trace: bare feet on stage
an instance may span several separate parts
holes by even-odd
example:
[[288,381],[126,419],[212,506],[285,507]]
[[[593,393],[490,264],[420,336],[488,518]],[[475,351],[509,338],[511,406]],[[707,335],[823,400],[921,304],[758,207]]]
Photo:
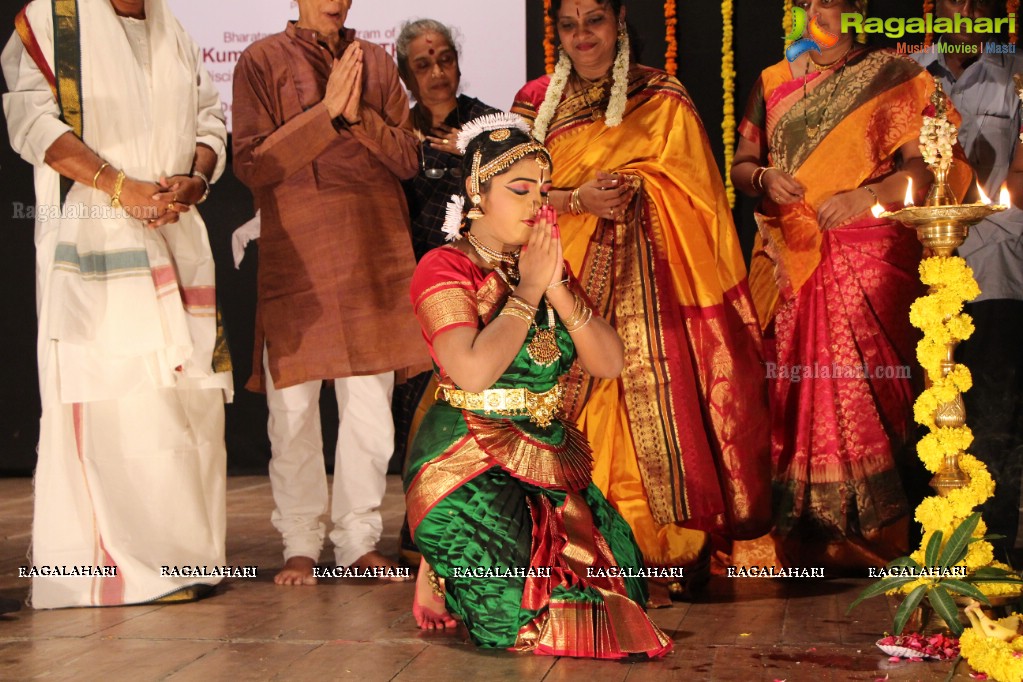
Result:
[[458,624],[446,610],[443,589],[439,580],[433,572],[426,560],[422,558],[417,576],[415,595],[413,605],[413,614],[420,629],[427,630],[435,630],[454,629]]
[[357,568],[361,570],[374,569],[389,569],[393,575],[385,577],[380,577],[379,579],[390,582],[408,582],[412,580],[411,576],[405,577],[403,572],[399,572],[400,566],[397,561],[393,560],[376,550],[369,551],[351,564],[351,568]]
[[313,558],[301,556],[293,556],[286,561],[284,566],[276,575],[274,579],[275,584],[280,585],[317,585],[317,580],[313,574],[313,570],[315,563]]

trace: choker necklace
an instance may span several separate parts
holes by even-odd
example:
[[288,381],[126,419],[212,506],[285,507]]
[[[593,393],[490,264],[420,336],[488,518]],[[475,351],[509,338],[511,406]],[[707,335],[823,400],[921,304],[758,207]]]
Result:
[[518,252],[510,254],[491,249],[482,244],[470,231],[467,235],[468,241],[478,256],[482,260],[511,288],[518,283],[520,277],[518,269]]
[[823,72],[833,67],[847,57],[854,46],[851,44],[841,56],[829,63],[825,64],[819,64],[816,62],[808,55],[808,59],[811,66],[818,72]]
[[494,263],[505,263],[511,265],[517,265],[518,261],[518,251],[511,253],[502,252],[491,249],[482,244],[471,231],[468,234],[468,240],[481,258],[486,262],[493,267]]

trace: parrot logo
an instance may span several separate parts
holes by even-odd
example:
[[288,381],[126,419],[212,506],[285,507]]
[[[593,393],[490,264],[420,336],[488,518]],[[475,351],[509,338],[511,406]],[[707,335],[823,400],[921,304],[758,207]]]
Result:
[[819,25],[817,16],[808,21],[806,11],[802,8],[796,7],[791,10],[793,15],[792,32],[784,38],[791,43],[786,50],[787,61],[793,62],[802,54],[809,51],[821,52],[822,48],[829,48],[838,43],[839,36],[829,32]]

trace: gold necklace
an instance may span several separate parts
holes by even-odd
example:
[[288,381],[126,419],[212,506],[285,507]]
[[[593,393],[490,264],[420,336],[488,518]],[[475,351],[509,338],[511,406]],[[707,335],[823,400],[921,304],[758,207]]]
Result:
[[[832,76],[834,82],[826,100],[824,107],[817,119],[816,123],[812,125],[809,122],[807,112],[809,106],[807,102],[807,83],[809,72],[809,66],[804,74],[803,85],[803,112],[804,124],[809,138],[815,143],[825,122],[830,105],[834,95],[844,75],[844,68],[848,62],[843,62],[839,68],[837,76]],[[845,59],[851,49],[851,46],[842,57],[831,64],[829,67]],[[808,58],[809,62],[813,64],[813,60]]]
[[825,64],[819,64],[813,60],[811,56],[808,55],[809,62],[817,72],[822,72],[834,66],[846,57],[853,48],[853,44],[850,44],[844,53],[840,57],[829,63]]
[[490,249],[481,243],[470,230],[468,234],[468,241],[479,257],[483,261],[511,288],[519,281],[518,260],[518,252],[510,254]]
[[[597,121],[603,119],[605,114],[600,105],[606,95],[605,91],[609,76],[605,75],[595,80],[589,80],[582,76],[577,72],[573,71],[573,76],[577,79],[575,84],[586,105],[590,110],[592,120]],[[592,94],[593,100],[590,99]]]
[[492,266],[495,262],[501,262],[513,265],[517,265],[519,252],[508,253],[488,248],[478,240],[471,231],[468,234],[468,240],[481,258]]

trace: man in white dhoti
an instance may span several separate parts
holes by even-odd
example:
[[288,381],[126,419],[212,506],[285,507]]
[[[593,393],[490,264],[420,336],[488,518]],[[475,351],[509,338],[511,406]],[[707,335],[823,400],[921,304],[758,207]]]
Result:
[[231,393],[230,363],[218,328],[213,261],[204,224],[195,209],[224,168],[226,133],[220,102],[195,46],[161,0],[33,0],[16,19],[17,30],[1,56],[9,93],[2,98],[13,148],[35,167],[39,373],[43,411],[35,485],[31,604],[37,608],[126,604],[197,597],[221,578],[194,574],[215,573],[225,562],[225,458],[222,403]]

